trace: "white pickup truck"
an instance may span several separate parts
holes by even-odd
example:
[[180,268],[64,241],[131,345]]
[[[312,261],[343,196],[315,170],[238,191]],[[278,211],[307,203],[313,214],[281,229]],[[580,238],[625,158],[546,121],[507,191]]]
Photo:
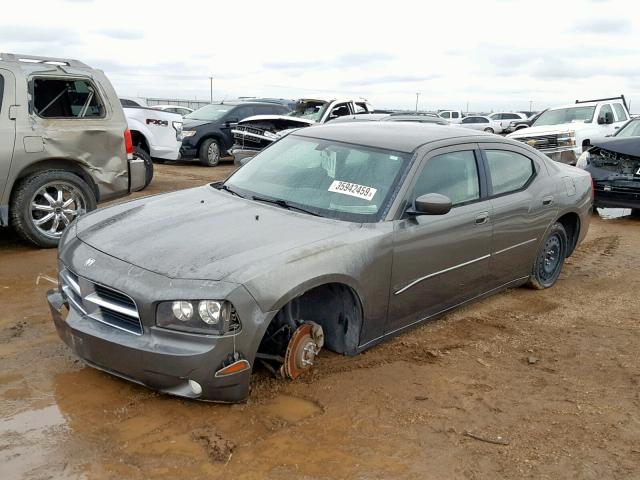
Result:
[[144,160],[147,172],[145,187],[150,183],[153,176],[153,159],[166,160],[177,160],[180,156],[180,147],[182,143],[182,130],[183,120],[180,114],[144,107],[124,106],[123,108],[132,137],[134,148],[134,156]]
[[439,116],[447,121],[452,124],[461,124],[462,120],[466,115],[460,110],[442,110],[438,111],[438,116]]
[[551,108],[542,113],[531,127],[518,130],[507,137],[526,143],[541,151],[554,160],[563,163],[575,165],[581,153],[589,148],[593,142],[599,141],[612,134],[629,120],[629,113],[625,99],[622,95],[617,97],[584,101],[577,101],[573,104],[565,105]]

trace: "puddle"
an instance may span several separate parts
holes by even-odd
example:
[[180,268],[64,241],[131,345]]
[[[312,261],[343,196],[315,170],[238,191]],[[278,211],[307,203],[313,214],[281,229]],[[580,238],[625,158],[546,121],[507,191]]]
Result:
[[264,407],[264,412],[267,416],[274,417],[289,423],[296,423],[323,412],[321,408],[318,404],[311,401],[295,397],[283,395],[279,395],[274,400]]
[[629,217],[631,214],[631,208],[598,208],[597,210],[601,218],[609,220],[610,219],[617,219],[625,217]]
[[0,420],[0,462],[3,478],[79,478],[67,469],[67,462],[62,459],[54,458],[53,453],[67,431],[66,422],[57,405],[52,405],[41,409],[24,411],[8,418]]

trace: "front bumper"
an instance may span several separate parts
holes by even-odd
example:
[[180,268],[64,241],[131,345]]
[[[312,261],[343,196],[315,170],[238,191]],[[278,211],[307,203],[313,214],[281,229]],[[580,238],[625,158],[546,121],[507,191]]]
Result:
[[[237,335],[219,337],[173,331],[155,326],[155,303],[150,298],[165,301],[169,297],[184,298],[190,290],[193,295],[203,298],[193,281],[173,281],[108,256],[74,239],[69,249],[66,244],[61,254],[69,267],[61,262],[59,267],[81,273],[83,281],[95,282],[128,293],[136,303],[142,326],[142,334],[137,335],[98,321],[83,312],[58,290],[48,292],[47,297],[55,327],[60,337],[75,354],[91,366],[119,377],[165,393],[200,400],[224,402],[238,402],[244,400],[249,394],[251,368],[222,378],[215,374],[229,362],[234,351],[253,365],[256,352],[272,313],[263,313],[243,287],[228,287],[227,299],[232,302],[237,311],[243,326]],[[93,272],[78,265],[78,261],[88,256],[103,267]],[[213,281],[204,287],[211,292],[224,290],[225,286],[216,288]],[[122,274],[128,264],[129,274]],[[197,382],[199,388],[193,389],[193,382]],[[72,256],[71,261],[64,256]]]
[[582,152],[582,147],[567,147],[565,148],[560,148],[552,150],[539,150],[553,160],[557,162],[571,165],[575,165],[578,159]]
[[595,181],[594,208],[623,208],[640,209],[640,182],[603,182]]

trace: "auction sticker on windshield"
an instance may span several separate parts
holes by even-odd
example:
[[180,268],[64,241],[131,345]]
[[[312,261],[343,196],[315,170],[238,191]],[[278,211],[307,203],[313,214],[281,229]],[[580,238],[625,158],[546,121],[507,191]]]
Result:
[[377,191],[376,188],[361,185],[353,183],[336,180],[334,180],[327,191],[348,195],[366,200],[371,201]]

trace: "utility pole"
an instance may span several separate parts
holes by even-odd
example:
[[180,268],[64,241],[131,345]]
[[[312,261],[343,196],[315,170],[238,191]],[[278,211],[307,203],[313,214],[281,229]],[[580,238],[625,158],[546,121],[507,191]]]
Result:
[[529,102],[530,105],[529,109],[530,113],[532,110],[532,106],[533,102],[531,99]]
[[209,77],[210,81],[210,103],[213,103],[213,76],[211,76]]
[[420,94],[418,91],[416,94],[416,100],[415,111],[418,112],[418,103]]

